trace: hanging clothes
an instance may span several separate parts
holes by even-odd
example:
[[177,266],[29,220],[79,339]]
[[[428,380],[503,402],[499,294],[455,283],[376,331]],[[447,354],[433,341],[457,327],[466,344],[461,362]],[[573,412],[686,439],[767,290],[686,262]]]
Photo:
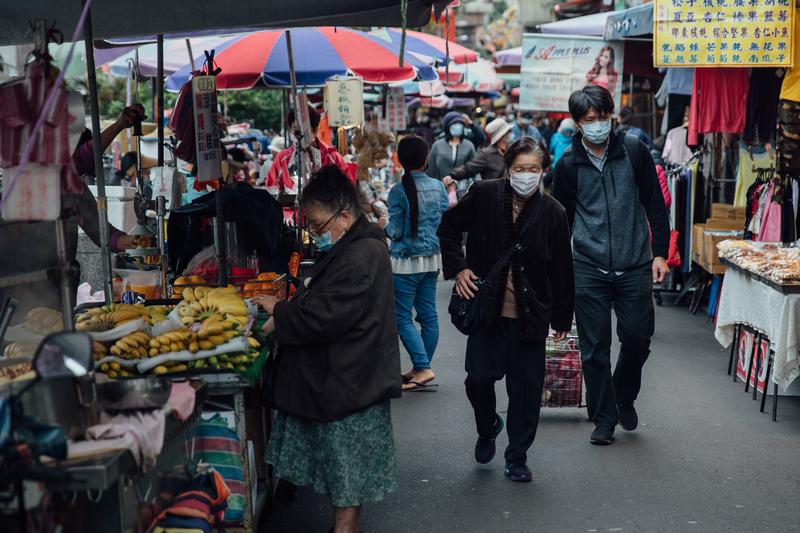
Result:
[[758,169],[767,169],[774,166],[774,161],[772,157],[768,152],[756,153],[744,146],[740,146],[739,151],[739,160],[734,201],[733,205],[737,207],[745,207],[747,204],[747,195],[748,191],[755,181],[758,174]]
[[681,126],[672,129],[668,132],[662,154],[663,159],[668,163],[679,164],[683,164],[691,157],[692,153],[687,143],[687,138],[688,132],[687,128]]
[[744,129],[749,85],[748,70],[737,68],[698,68],[695,73],[690,113],[688,140],[689,146],[696,146],[699,142],[699,134],[715,132],[732,133],[742,133]]
[[746,124],[743,137],[747,143],[762,143],[773,142],[775,138],[778,104],[784,70],[780,68],[755,68],[751,70],[748,97]]
[[690,106],[694,76],[694,68],[663,68],[658,70],[666,74],[663,82],[666,86],[668,95],[666,125],[668,131],[680,126],[683,122],[685,109]]
[[763,242],[780,242],[782,239],[781,233],[782,223],[782,207],[776,196],[776,182],[772,181],[768,186],[766,194],[763,195],[765,200],[764,205],[764,211],[757,240]]
[[788,70],[783,79],[780,95],[780,99],[796,102],[800,102],[800,46],[796,46],[800,41],[800,24],[795,23],[794,50],[794,67]]

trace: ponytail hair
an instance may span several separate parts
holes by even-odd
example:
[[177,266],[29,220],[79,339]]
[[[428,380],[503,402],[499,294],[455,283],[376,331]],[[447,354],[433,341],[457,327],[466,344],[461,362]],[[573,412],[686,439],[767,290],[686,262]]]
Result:
[[419,202],[417,188],[411,172],[417,170],[424,168],[428,157],[428,146],[420,136],[412,135],[403,138],[398,144],[397,153],[399,161],[405,170],[402,179],[402,185],[408,200],[411,230],[413,239],[418,239],[419,223]]
[[414,179],[410,172],[406,170],[403,175],[402,180],[402,185],[407,197],[409,205],[409,212],[412,237],[417,240],[418,236],[419,226],[419,205],[417,189]]

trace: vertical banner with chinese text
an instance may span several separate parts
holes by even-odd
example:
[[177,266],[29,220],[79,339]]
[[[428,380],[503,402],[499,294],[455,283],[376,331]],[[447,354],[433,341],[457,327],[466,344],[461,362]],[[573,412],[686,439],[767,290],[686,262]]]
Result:
[[363,124],[364,116],[363,82],[361,78],[332,77],[326,82],[324,90],[324,104],[328,115],[329,125],[333,127],[340,126],[359,125]]
[[792,67],[794,39],[793,27],[794,15],[793,0],[655,0],[654,27],[654,64],[658,67],[680,66],[685,67]]
[[216,180],[221,177],[221,155],[219,133],[219,128],[217,122],[217,103],[216,80],[214,76],[193,76],[192,81],[192,94],[194,101],[194,115],[197,169],[197,182],[203,182]]

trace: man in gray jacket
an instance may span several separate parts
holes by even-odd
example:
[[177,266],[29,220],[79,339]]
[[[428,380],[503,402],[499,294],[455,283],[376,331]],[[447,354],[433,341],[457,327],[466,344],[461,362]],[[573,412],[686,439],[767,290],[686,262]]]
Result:
[[[592,444],[603,445],[612,444],[617,423],[629,431],[636,429],[639,417],[633,405],[640,391],[642,368],[649,354],[650,339],[654,331],[653,284],[662,282],[669,270],[665,260],[669,242],[669,221],[654,163],[646,147],[637,139],[624,133],[611,134],[611,116],[614,110],[613,98],[606,88],[588,86],[570,95],[569,110],[580,130],[573,137],[571,147],[558,162],[554,171],[554,196],[565,208],[572,226],[576,293],[576,317],[581,348],[589,414],[596,427],[591,436]],[[613,376],[611,370],[611,309],[613,305],[618,321],[617,332],[622,346]]]

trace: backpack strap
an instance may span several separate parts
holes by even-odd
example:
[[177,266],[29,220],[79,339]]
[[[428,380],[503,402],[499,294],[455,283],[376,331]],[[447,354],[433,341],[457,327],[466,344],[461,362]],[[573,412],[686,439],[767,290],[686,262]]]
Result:
[[642,144],[637,137],[629,134],[626,134],[624,138],[624,146],[629,159],[635,171],[639,168],[642,156],[641,149],[642,151]]

